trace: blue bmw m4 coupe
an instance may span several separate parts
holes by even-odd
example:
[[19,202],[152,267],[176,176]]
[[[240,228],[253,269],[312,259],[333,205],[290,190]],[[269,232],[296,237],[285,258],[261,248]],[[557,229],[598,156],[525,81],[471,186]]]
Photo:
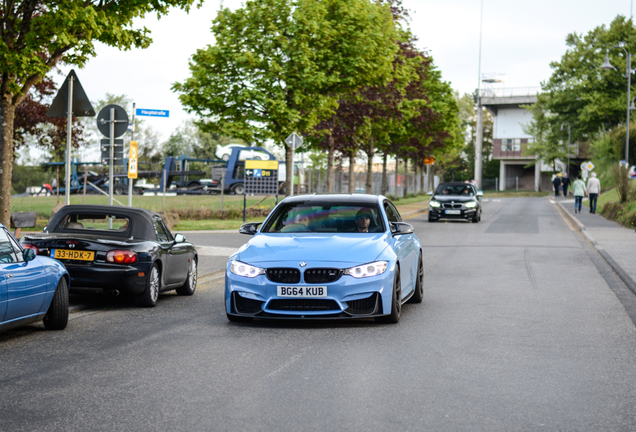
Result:
[[302,319],[374,318],[379,322],[395,323],[399,321],[402,305],[406,302],[420,303],[423,299],[423,274],[421,245],[411,225],[403,222],[395,206],[384,196],[353,194],[332,194],[328,195],[302,195],[289,197],[280,202],[263,223],[249,223],[242,226],[239,232],[254,236],[229,259],[226,270],[225,287],[225,306],[229,321],[250,321],[255,318]]

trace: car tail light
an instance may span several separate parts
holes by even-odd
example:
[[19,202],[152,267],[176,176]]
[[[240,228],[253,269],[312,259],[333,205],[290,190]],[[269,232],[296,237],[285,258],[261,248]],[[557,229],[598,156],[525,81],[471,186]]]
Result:
[[29,244],[23,244],[22,246],[25,248],[29,248],[33,250],[37,256],[39,253],[39,249],[35,245]]
[[137,262],[137,255],[135,252],[128,250],[112,250],[107,253],[106,258],[107,262],[122,264],[131,264]]

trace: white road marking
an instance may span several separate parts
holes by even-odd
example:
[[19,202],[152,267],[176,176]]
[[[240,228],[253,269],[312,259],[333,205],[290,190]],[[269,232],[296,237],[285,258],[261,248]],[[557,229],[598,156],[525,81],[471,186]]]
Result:
[[311,347],[306,347],[301,350],[301,352],[293,356],[287,361],[277,369],[268,374],[267,377],[270,378],[280,373],[291,366],[293,364],[299,360]]
[[201,246],[195,245],[197,251],[199,255],[208,256],[217,256],[228,257],[235,253],[238,249],[237,248],[227,247],[202,246]]

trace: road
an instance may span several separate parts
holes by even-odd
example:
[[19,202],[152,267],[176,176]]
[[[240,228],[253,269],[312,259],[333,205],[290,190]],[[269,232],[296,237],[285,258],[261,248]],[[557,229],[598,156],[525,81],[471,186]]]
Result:
[[[545,198],[517,198],[486,201],[481,223],[427,223],[423,214],[409,220],[422,240],[425,266],[425,299],[422,305],[405,305],[399,325],[382,325],[369,321],[327,323],[291,322],[228,323],[223,312],[223,279],[208,276],[191,299],[164,294],[155,309],[138,309],[126,298],[109,299],[101,308],[75,313],[65,332],[47,332],[40,323],[0,334],[0,431],[115,431],[119,430],[186,431],[363,431],[636,431],[636,328],[625,309],[635,308],[636,301],[593,248],[564,219],[557,208]],[[234,249],[249,237],[230,234],[188,236],[195,244]]]

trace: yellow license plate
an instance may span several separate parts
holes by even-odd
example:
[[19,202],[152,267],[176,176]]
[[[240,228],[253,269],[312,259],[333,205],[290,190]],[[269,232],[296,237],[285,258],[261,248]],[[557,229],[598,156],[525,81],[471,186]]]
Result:
[[60,259],[81,260],[84,261],[94,261],[94,252],[90,251],[86,251],[63,249],[53,249],[51,255],[53,258]]

